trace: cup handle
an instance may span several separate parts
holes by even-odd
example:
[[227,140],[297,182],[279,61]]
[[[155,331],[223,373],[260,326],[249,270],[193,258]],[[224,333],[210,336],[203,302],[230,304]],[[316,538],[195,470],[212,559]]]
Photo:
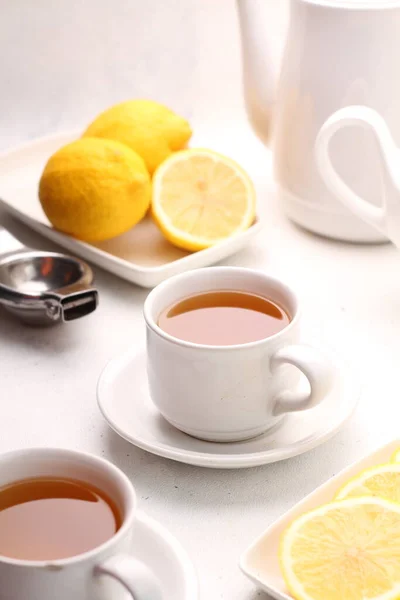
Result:
[[310,391],[306,392],[293,392],[288,390],[281,393],[276,397],[273,412],[274,417],[286,413],[307,410],[319,404],[326,396],[332,386],[334,375],[333,367],[325,357],[318,351],[311,346],[303,345],[291,345],[283,348],[277,351],[273,356],[271,360],[271,369],[273,371],[283,365],[288,364],[295,366],[303,373],[308,380],[310,385]]
[[380,162],[393,186],[398,179],[396,175],[396,165],[393,159],[397,154],[397,148],[384,119],[374,110],[364,106],[349,106],[334,113],[323,125],[317,137],[315,145],[315,155],[320,173],[328,188],[338,199],[354,213],[388,237],[387,216],[387,207],[385,195],[383,193],[383,207],[378,207],[363,199],[354,192],[350,188],[339,176],[333,166],[329,154],[329,147],[332,137],[342,128],[352,126],[359,126],[372,130],[377,140]]
[[118,581],[132,596],[133,600],[163,600],[163,596],[161,590],[158,580],[146,566],[129,555],[125,554],[118,554],[96,566],[95,571],[96,575],[106,575],[111,577]]

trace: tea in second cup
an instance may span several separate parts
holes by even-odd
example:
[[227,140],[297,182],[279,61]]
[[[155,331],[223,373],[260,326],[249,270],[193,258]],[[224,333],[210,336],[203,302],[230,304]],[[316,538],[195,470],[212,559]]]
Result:
[[[200,439],[225,442],[238,441],[257,436],[276,424],[285,413],[304,410],[316,405],[326,396],[331,386],[332,375],[330,366],[317,350],[299,343],[300,312],[295,294],[281,281],[254,270],[232,267],[215,267],[193,271],[176,276],[161,284],[150,293],[145,303],[144,313],[147,327],[148,378],[153,402],[165,418],[178,429]],[[300,374],[286,365],[294,365],[306,376],[310,384],[310,390],[307,394],[295,391]]]

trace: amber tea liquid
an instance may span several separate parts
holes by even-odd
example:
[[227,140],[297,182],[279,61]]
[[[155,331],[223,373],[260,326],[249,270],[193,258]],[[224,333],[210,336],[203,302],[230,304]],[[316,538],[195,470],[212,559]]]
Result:
[[182,340],[205,345],[220,345],[225,346],[249,343],[267,338],[279,332],[289,324],[291,319],[284,309],[270,299],[262,296],[240,291],[214,291],[195,295],[185,298],[163,311],[158,320],[159,327],[167,333]]
[[35,478],[13,483],[0,489],[0,555],[23,560],[55,560],[75,556],[95,548],[111,538],[121,526],[121,518],[112,501],[102,492],[89,484],[69,479],[47,478]]

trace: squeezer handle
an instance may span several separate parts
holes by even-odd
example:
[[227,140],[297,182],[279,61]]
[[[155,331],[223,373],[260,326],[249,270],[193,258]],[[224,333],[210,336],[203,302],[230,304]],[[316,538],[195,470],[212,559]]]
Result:
[[93,288],[85,288],[80,291],[69,293],[58,298],[59,304],[62,312],[61,317],[64,322],[68,322],[85,316],[95,311],[98,305],[98,291]]

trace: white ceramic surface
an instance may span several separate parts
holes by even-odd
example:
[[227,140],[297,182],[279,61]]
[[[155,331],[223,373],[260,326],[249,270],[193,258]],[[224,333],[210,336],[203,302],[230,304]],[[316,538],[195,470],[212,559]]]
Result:
[[[196,572],[188,555],[179,542],[169,533],[165,527],[139,510],[134,525],[131,554],[135,559],[146,564],[159,580],[165,600],[198,600],[198,584]],[[115,589],[115,595],[110,595],[107,600],[131,600],[130,595]]]
[[122,524],[116,533],[108,540],[99,546],[79,555],[63,559],[32,561],[0,556],[0,600],[53,600],[55,596],[60,600],[104,600],[108,595],[103,582],[105,575],[121,585],[137,600],[163,600],[160,584],[156,577],[144,563],[136,561],[130,553],[137,503],[136,496],[133,486],[125,474],[111,463],[90,454],[57,448],[30,448],[0,455],[0,487],[5,486],[20,480],[39,477],[72,477],[87,482],[100,489],[105,490],[116,505],[122,517]]
[[[147,368],[150,392],[153,402],[165,419],[180,430],[199,439],[217,442],[236,442],[256,437],[276,425],[285,414],[309,410],[327,398],[334,377],[328,359],[322,351],[301,343],[301,312],[296,295],[285,283],[260,271],[235,267],[215,267],[185,273],[174,277],[155,288],[146,299],[144,306],[144,316],[147,328]],[[157,320],[162,312],[183,298],[216,290],[237,290],[271,298],[290,315],[291,322],[275,335],[250,343],[225,346],[215,346],[188,342],[169,335],[158,326]],[[309,381],[309,390],[299,392],[296,388],[301,372]]]
[[[357,217],[339,202],[320,176],[314,156],[314,143],[322,123],[336,110],[350,104],[365,104],[378,110],[387,119],[396,141],[400,144],[400,120],[398,108],[400,101],[400,84],[394,75],[397,71],[397,52],[399,48],[400,2],[375,0],[360,2],[349,0],[291,0],[291,15],[282,65],[273,62],[270,47],[273,35],[274,21],[263,16],[262,3],[254,0],[237,0],[242,34],[244,77],[244,88],[249,115],[255,130],[264,141],[273,138],[275,174],[279,189],[279,198],[288,216],[303,227],[325,236],[357,242],[373,242],[385,240],[385,235]],[[356,192],[374,205],[378,205],[383,196],[379,159],[373,137],[368,131],[352,130],[342,132],[331,146],[332,161],[343,178]],[[279,86],[275,84],[280,70]]]
[[[198,584],[196,572],[190,559],[181,545],[168,531],[165,527],[155,520],[147,516],[144,512],[138,511],[134,525],[132,546],[126,551],[136,560],[146,565],[156,577],[160,583],[163,594],[163,600],[198,600]],[[104,600],[132,600],[132,596],[118,584],[105,577],[102,581]]]
[[232,443],[216,443],[199,440],[181,432],[164,420],[152,402],[148,390],[146,371],[146,361],[144,352],[130,352],[111,361],[101,375],[98,386],[98,402],[100,410],[110,426],[121,436],[133,444],[149,452],[174,460],[204,467],[232,469],[256,466],[280,461],[306,452],[332,437],[352,415],[358,401],[359,389],[354,376],[347,364],[335,357],[331,357],[335,370],[335,380],[331,391],[325,400],[318,406],[304,413],[294,413],[286,417],[282,423],[270,432],[247,441]]
[[286,587],[280,571],[279,560],[279,543],[282,534],[292,521],[300,515],[332,500],[337,492],[346,482],[364,469],[390,461],[394,451],[400,447],[400,439],[397,439],[374,452],[344,470],[314,491],[275,522],[241,555],[240,566],[242,570],[257,586],[265,591],[273,598],[277,600],[293,600]]
[[[338,199],[355,214],[389,238],[396,246],[400,248],[400,181],[399,172],[400,152],[385,121],[379,113],[365,106],[349,106],[333,114],[323,125],[317,139],[315,148],[316,156],[320,171],[328,186]],[[353,132],[356,127],[371,131],[375,137],[380,159],[378,165],[382,172],[382,201],[380,206],[375,206],[353,191],[342,179],[333,166],[330,154],[330,148],[334,138],[342,129],[351,128]]]
[[261,230],[261,223],[259,219],[246,231],[238,234],[211,248],[194,253],[189,253],[174,247],[167,242],[149,217],[148,217],[127,233],[105,242],[93,244],[83,243],[52,228],[39,203],[37,192],[39,179],[48,158],[63,145],[79,137],[79,132],[58,134],[37,140],[0,155],[0,207],[36,231],[73,253],[129,281],[144,287],[152,287],[171,276],[178,273],[218,262],[242,249]]

